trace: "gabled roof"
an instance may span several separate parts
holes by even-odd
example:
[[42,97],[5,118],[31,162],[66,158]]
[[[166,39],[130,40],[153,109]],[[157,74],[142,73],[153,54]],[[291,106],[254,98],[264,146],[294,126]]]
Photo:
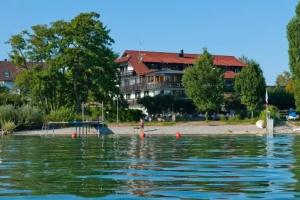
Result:
[[[184,52],[183,57],[180,57],[178,53],[157,52],[147,51],[126,50],[121,57],[116,60],[117,63],[129,63],[133,67],[137,74],[142,75],[144,75],[150,72],[150,70],[146,65],[145,63],[159,63],[180,64],[193,65],[198,57],[200,55],[198,54],[189,54],[185,53]],[[233,56],[215,55],[213,55],[214,59],[214,65],[219,66],[224,66],[243,67],[246,65],[245,64]]]
[[[15,65],[8,61],[0,61],[0,81],[14,81],[15,78],[17,73],[18,73],[17,69]],[[4,76],[4,72],[9,72],[10,74],[10,76],[8,78]]]

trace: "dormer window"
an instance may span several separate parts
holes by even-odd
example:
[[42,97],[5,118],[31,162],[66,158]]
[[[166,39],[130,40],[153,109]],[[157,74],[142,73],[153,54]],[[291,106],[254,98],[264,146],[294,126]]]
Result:
[[10,72],[8,71],[4,71],[3,74],[4,78],[10,78]]

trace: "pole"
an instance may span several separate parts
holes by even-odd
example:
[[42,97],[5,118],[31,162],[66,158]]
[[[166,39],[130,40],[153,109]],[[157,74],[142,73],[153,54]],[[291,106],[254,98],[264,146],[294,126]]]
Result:
[[104,123],[104,105],[102,100],[102,123]]
[[81,106],[82,112],[82,123],[84,120],[84,104],[83,102]]
[[117,97],[117,123],[119,123],[119,116],[118,103],[118,95]]

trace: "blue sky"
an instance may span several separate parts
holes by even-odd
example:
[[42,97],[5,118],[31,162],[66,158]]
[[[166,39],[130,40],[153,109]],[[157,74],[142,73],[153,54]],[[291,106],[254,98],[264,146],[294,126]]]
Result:
[[200,53],[203,47],[207,47],[210,53],[215,54],[233,55],[237,57],[244,55],[255,60],[260,63],[268,84],[274,84],[277,75],[288,69],[288,43],[286,37],[286,25],[293,16],[298,0],[183,0],[76,0],[2,0],[0,16],[0,60],[7,58],[10,49],[6,42],[10,36],[37,24],[47,24],[53,21],[62,19],[69,20],[81,12],[95,11],[101,14],[101,20],[111,31],[111,36],[115,41],[113,48],[116,52],[121,54],[126,49],[131,49],[178,52],[182,49],[191,53]]

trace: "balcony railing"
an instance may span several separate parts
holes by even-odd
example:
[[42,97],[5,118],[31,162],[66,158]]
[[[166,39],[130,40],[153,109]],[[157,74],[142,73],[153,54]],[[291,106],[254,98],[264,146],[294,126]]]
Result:
[[132,76],[133,75],[133,71],[121,71],[120,74],[122,76]]
[[139,91],[143,91],[159,89],[162,90],[160,89],[177,88],[183,88],[182,84],[180,83],[166,82],[162,82],[164,83],[143,83],[131,85],[125,86],[121,86],[121,91],[125,93],[128,92]]

